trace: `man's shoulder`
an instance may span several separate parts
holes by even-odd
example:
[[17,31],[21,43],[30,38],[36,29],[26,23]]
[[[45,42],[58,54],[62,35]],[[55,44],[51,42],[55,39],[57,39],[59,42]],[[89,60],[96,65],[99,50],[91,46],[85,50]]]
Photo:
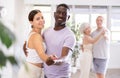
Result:
[[111,31],[107,28],[104,28],[108,31],[106,32],[110,32]]
[[95,31],[92,31],[91,35],[95,34],[97,31],[97,29],[93,30]]
[[75,35],[73,31],[68,27],[66,30],[67,30],[66,35],[67,38],[70,37],[68,38],[75,39]]
[[96,28],[91,34],[92,37],[96,37],[98,34],[99,32]]
[[44,29],[42,35],[44,36],[52,30],[52,27],[47,27],[49,28]]
[[67,34],[66,32],[67,36],[69,36],[75,37],[75,35],[73,31],[69,28],[67,30]]
[[68,27],[66,27],[67,32],[74,34],[72,30]]

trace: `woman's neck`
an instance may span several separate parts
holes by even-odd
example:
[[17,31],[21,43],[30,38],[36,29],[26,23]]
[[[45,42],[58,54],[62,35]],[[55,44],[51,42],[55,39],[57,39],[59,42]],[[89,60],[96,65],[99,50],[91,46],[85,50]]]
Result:
[[92,35],[89,33],[84,33],[84,35],[88,36]]
[[39,28],[34,28],[33,27],[32,32],[35,32],[41,34],[41,29]]

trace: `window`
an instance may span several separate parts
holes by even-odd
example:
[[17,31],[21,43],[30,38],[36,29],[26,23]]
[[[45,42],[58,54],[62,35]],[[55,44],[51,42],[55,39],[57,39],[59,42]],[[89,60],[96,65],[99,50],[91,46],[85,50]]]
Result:
[[74,9],[75,15],[74,19],[75,17],[75,26],[78,25],[79,25],[85,22],[89,23],[89,6],[81,6],[77,5],[76,7],[75,5],[75,11]]
[[120,34],[120,14],[115,13],[117,14],[112,14],[111,21],[111,31],[112,41],[115,42],[119,42],[120,41],[120,37],[118,37]]
[[85,22],[89,23],[89,14],[76,14],[75,17],[75,22],[76,26],[77,24],[81,24]]
[[112,10],[111,17],[111,30],[112,42],[120,42],[120,36],[119,38],[120,32],[120,7],[112,7],[112,8],[111,12]]
[[[103,26],[106,26],[110,28],[111,30],[110,29],[111,33],[111,38],[112,42],[120,42],[120,37],[117,36],[120,34],[120,6],[112,6],[111,8],[107,8],[110,6],[100,6],[92,5],[94,6],[84,5],[70,5],[71,12],[69,13],[71,13],[70,16],[71,16],[69,20],[68,21],[69,24],[72,25],[74,24],[75,28],[76,28],[78,24],[80,26],[81,23],[86,22],[90,23],[90,26],[91,24],[93,31],[96,27],[96,19],[98,15],[99,17],[99,15],[104,17],[104,21]],[[56,8],[57,7],[53,7],[49,5],[38,5],[33,7],[35,8],[33,9],[40,9],[43,13],[45,20],[45,28],[49,27],[53,21],[51,21],[53,17],[53,15],[52,8]],[[107,23],[109,20],[107,20],[108,16],[110,20],[110,24],[111,25],[106,25],[109,23]],[[110,17],[109,15],[110,13]]]
[[103,26],[105,26],[106,28],[107,24],[107,7],[105,6],[93,6],[91,10],[91,16],[90,20],[91,18],[90,22],[91,20],[91,25],[94,30],[96,27],[96,18],[99,16],[103,16],[104,20]]

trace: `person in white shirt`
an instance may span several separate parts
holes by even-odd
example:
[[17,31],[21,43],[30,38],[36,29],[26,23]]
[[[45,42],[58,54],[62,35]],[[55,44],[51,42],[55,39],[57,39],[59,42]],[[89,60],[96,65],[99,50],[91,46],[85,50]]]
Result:
[[110,45],[110,33],[108,29],[103,26],[104,18],[102,16],[98,16],[96,20],[97,28],[92,34],[93,39],[95,37],[96,37],[101,30],[106,30],[105,35],[100,39],[93,45],[93,63],[94,71],[96,74],[97,78],[105,78],[106,69],[107,69],[108,62],[110,55],[109,49]]
[[28,17],[29,21],[32,26],[32,28],[31,32],[30,32],[28,37],[26,41],[26,44],[24,44],[24,48],[23,48],[26,55],[26,61],[25,65],[27,66],[22,66],[20,69],[19,73],[18,74],[18,78],[44,78],[42,73],[40,73],[44,71],[42,69],[43,67],[42,65],[44,61],[47,65],[51,65],[54,64],[53,57],[55,57],[51,55],[49,56],[45,54],[46,47],[45,46],[44,41],[42,37],[41,32],[44,26],[45,20],[44,22],[44,18],[41,11],[36,9],[34,10],[33,10],[29,13]]
[[93,56],[92,57],[92,52],[93,44],[97,42],[105,33],[105,30],[103,30],[94,38],[91,37],[91,28],[89,23],[82,23],[80,27],[80,31],[82,35],[83,33],[82,44],[82,49],[83,49],[81,54],[80,61],[80,69],[81,73],[80,71],[80,77],[77,78],[89,78],[89,75],[92,62]]

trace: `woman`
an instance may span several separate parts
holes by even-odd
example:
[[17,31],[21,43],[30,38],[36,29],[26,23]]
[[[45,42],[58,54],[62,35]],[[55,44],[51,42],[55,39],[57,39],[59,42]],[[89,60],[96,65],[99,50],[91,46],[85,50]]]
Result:
[[95,45],[95,42],[101,38],[104,34],[105,33],[104,30],[100,32],[98,36],[96,38],[92,38],[91,35],[91,29],[89,24],[87,23],[83,23],[82,25],[81,23],[80,31],[83,35],[83,41],[82,46],[83,50],[81,51],[83,51],[81,55],[81,60],[80,61],[81,65],[80,63],[81,69],[81,71],[80,78],[89,78],[89,74],[91,66],[92,60],[92,47],[94,43]]
[[32,29],[30,33],[29,34],[28,38],[26,42],[27,53],[26,60],[27,63],[25,65],[27,66],[25,66],[20,69],[19,76],[18,78],[43,78],[42,75],[42,65],[43,61],[46,62],[47,65],[52,65],[54,63],[53,58],[54,60],[53,56],[49,56],[45,54],[45,47],[44,42],[42,37],[41,32],[44,26],[45,21],[44,20],[43,16],[40,10],[33,10],[29,13],[28,17],[30,24],[31,22]]

